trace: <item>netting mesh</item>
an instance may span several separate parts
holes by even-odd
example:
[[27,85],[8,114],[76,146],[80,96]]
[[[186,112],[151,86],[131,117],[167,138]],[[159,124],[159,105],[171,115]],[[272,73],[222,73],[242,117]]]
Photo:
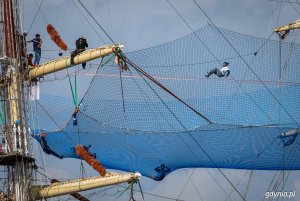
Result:
[[[81,102],[77,126],[73,126],[71,119],[72,110],[71,101],[49,95],[44,95],[37,106],[38,124],[49,131],[60,130],[47,135],[48,146],[64,157],[76,157],[71,148],[78,144],[91,145],[90,151],[96,153],[98,158],[105,167],[129,171],[138,171],[147,176],[159,180],[162,173],[155,169],[164,163],[171,171],[184,167],[213,167],[259,169],[300,169],[300,159],[295,157],[299,152],[298,132],[291,137],[294,141],[288,145],[283,143],[286,137],[280,137],[281,133],[299,127],[300,115],[300,84],[299,59],[300,46],[291,44],[248,36],[222,29],[219,29],[242,57],[236,53],[215,27],[208,25],[189,35],[162,45],[125,54],[128,58],[147,72],[192,107],[214,123],[210,125],[202,118],[165,91],[146,78],[142,76],[132,67],[120,74],[119,68],[114,64],[110,63],[98,69],[94,78]],[[204,77],[207,71],[221,65],[223,61],[228,61],[231,72],[229,78],[219,78],[213,75],[209,78]]]

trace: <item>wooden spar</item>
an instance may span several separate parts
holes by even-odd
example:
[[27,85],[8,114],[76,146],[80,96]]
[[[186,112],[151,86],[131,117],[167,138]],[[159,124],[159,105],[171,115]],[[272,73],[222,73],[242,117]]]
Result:
[[289,31],[295,29],[299,29],[300,27],[300,19],[297,20],[291,23],[290,24],[275,28],[274,32],[278,32]]
[[137,172],[135,173],[120,174],[110,172],[112,173],[107,173],[105,177],[98,176],[85,178],[83,179],[70,180],[70,181],[54,183],[50,185],[44,186],[33,186],[32,188],[32,192],[35,200],[37,200],[64,195],[77,192],[89,190],[96,188],[112,185],[118,184],[126,182],[134,182],[140,179],[141,178],[141,174]]
[[278,34],[281,40],[284,40],[287,35],[289,34],[290,30],[299,29],[300,27],[300,19],[297,20],[287,25],[275,28],[274,31],[275,32]]
[[81,53],[74,57],[74,64],[72,65],[70,61],[71,56],[68,56],[54,60],[45,63],[33,68],[29,71],[29,79],[31,80],[35,78],[41,77],[45,75],[53,73],[73,66],[76,65],[80,64],[105,56],[115,52],[117,49],[121,50],[123,49],[123,45],[112,45],[108,46],[104,46],[88,50],[85,51]]

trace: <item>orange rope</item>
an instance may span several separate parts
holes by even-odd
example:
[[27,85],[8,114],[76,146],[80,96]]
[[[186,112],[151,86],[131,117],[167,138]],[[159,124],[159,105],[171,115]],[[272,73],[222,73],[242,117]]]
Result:
[[67,46],[61,38],[60,36],[54,27],[50,24],[48,24],[47,27],[47,31],[49,34],[51,38],[57,45],[57,46],[61,48],[61,49],[66,51],[68,48]]
[[90,154],[83,146],[84,145],[78,144],[80,145],[76,145],[75,150],[76,150],[76,154],[82,158],[84,160],[97,171],[98,171],[101,176],[105,176],[106,172],[106,169],[101,165],[99,161],[93,158]]

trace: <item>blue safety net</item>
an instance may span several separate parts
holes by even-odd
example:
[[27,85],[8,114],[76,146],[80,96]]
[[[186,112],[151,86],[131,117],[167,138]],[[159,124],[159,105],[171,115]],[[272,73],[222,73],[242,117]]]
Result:
[[[106,168],[128,171],[138,171],[148,177],[158,180],[163,179],[168,173],[180,168],[197,167],[274,170],[300,170],[300,144],[299,140],[300,102],[300,79],[299,62],[300,45],[296,44],[263,39],[234,32],[219,28],[222,34],[214,26],[208,25],[193,33],[173,41],[158,46],[124,54],[128,59],[145,71],[188,105],[184,104],[148,78],[142,75],[128,63],[129,70],[121,72],[117,65],[112,62],[98,68],[87,91],[81,99],[77,116],[78,124],[74,126],[72,118],[73,107],[71,98],[60,97],[52,94],[43,94],[38,102],[34,104],[35,120],[30,122],[33,131],[42,128],[46,129],[47,147],[60,156],[78,158],[74,152],[74,146],[81,144],[87,147]],[[228,78],[220,78],[214,75],[206,79],[205,75],[211,68],[220,68],[224,61],[229,62],[230,74]]]

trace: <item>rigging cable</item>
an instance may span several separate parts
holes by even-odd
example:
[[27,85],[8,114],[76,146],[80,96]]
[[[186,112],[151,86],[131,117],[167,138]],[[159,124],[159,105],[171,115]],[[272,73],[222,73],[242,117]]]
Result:
[[95,22],[101,29],[110,40],[112,43],[116,45],[116,44],[109,35],[104,29],[98,22],[94,17],[89,11],[82,3],[80,0],[77,1],[81,4],[81,5],[86,11]]
[[[187,186],[188,182],[191,181],[192,182],[191,178],[193,175],[196,169],[193,169],[191,175],[190,173],[190,177],[189,175],[188,178],[184,186],[180,192],[180,193],[177,198],[179,200],[183,192]],[[196,190],[197,194],[199,197],[201,201],[204,201],[202,197],[198,191],[197,192],[197,188]]]
[[119,71],[121,90],[122,101],[123,111],[125,119],[126,119],[126,115],[125,102],[124,92],[123,79],[122,74],[123,68],[122,70],[121,66],[119,66]]
[[176,13],[186,25],[187,27],[188,25],[188,27],[196,37],[208,51],[215,59],[217,61],[220,63],[220,61],[212,52],[207,46],[201,39],[194,31],[192,28],[183,17],[173,5],[169,0],[166,0]]
[[147,78],[162,89],[168,93],[182,103],[186,106],[203,119],[209,124],[214,124],[209,119],[192,107],[167,88],[159,82],[149,74],[141,68],[128,59],[126,57],[122,52],[121,54],[121,58],[129,63],[142,77],[144,76]]
[[81,14],[86,21],[91,27],[99,38],[104,44],[106,44],[104,40],[101,36],[97,31],[93,25],[91,24],[87,18],[80,9],[74,1],[75,0],[72,0],[72,2]]
[[30,31],[33,24],[34,23],[37,16],[39,12],[44,1],[45,0],[42,0],[39,6],[38,5],[38,9],[31,24],[30,25],[27,33],[28,35]]
[[[178,201],[182,201],[177,199],[178,198],[173,198],[165,196],[163,196],[151,193],[143,192],[143,194],[150,195],[152,196],[161,198],[171,200]],[[116,185],[123,188],[128,188],[122,185]],[[136,192],[142,192],[140,190],[132,189]]]

